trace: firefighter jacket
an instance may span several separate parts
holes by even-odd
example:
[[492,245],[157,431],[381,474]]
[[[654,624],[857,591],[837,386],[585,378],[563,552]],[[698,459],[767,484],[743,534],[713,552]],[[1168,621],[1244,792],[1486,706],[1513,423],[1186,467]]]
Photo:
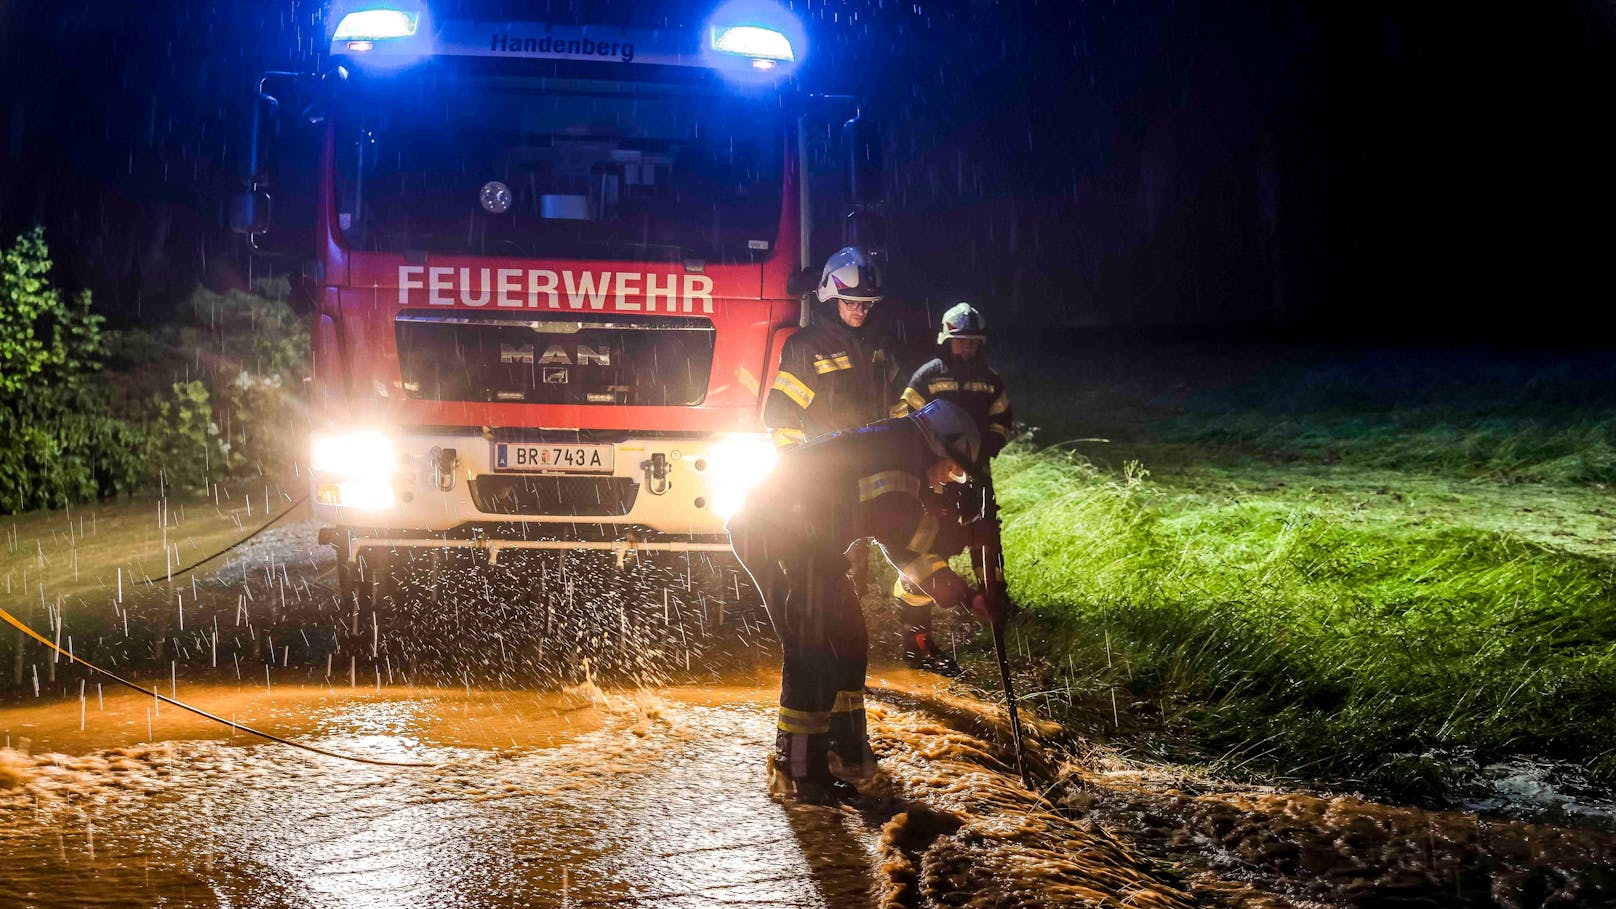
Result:
[[1001,451],[1010,439],[1013,416],[1004,382],[988,364],[985,356],[980,353],[974,358],[963,361],[944,355],[921,366],[910,380],[899,401],[892,409],[892,416],[902,416],[921,409],[933,400],[944,400],[963,407],[976,423],[982,438],[984,461]]
[[912,420],[887,420],[855,430],[838,432],[784,452],[767,481],[747,495],[744,508],[729,521],[732,534],[769,524],[774,532],[799,540],[800,546],[841,554],[858,539],[874,538],[900,573],[944,606],[963,605],[970,589],[947,565],[945,556],[964,550],[969,534],[944,499],[925,486],[925,470],[936,458]]
[[859,427],[888,417],[890,403],[900,389],[894,342],[888,333],[868,322],[855,330],[832,314],[788,338],[782,348],[780,365],[766,400],[763,418],[779,447],[798,444],[827,433]]

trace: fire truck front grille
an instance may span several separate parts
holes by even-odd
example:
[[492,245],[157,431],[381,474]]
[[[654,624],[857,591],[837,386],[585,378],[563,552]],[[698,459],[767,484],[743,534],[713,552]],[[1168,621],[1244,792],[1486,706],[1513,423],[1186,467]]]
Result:
[[470,491],[477,508],[484,513],[513,515],[588,516],[622,516],[633,508],[640,486],[634,478],[574,476],[516,476],[486,475],[471,479]]
[[706,398],[716,336],[712,321],[704,318],[600,316],[582,320],[578,317],[443,313],[405,310],[395,320],[403,392],[411,399],[500,403],[635,406],[696,406]]

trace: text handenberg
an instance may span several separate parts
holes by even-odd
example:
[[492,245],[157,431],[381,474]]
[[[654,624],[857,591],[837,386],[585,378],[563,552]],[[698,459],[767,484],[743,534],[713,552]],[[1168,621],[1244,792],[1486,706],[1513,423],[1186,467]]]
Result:
[[583,272],[509,268],[479,268],[405,265],[398,268],[399,305],[408,305],[410,291],[426,290],[429,305],[512,308],[535,308],[629,312],[654,312],[659,311],[713,314],[712,277],[696,274],[665,274],[634,272]]

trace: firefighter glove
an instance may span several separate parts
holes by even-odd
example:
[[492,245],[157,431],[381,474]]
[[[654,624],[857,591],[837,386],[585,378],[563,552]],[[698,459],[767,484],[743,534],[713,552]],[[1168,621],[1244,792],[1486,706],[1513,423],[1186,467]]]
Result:
[[973,592],[968,604],[970,612],[989,625],[996,624],[1004,619],[1003,610],[1003,600],[996,603],[992,602],[986,594],[979,592]]

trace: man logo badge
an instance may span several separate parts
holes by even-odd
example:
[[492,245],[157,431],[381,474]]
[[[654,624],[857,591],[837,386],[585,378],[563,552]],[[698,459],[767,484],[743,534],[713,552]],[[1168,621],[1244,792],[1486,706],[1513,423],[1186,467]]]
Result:
[[567,384],[569,378],[567,369],[563,368],[548,367],[543,370],[543,384]]
[[535,364],[535,359],[534,345],[516,345],[501,343],[500,348],[500,361],[502,365],[521,364]]
[[500,347],[500,361],[502,365],[527,364],[569,366],[574,365],[587,366],[592,365],[611,366],[611,350],[606,347],[597,348],[581,344],[577,345],[575,354],[569,353],[567,349],[557,345],[549,345],[542,354],[536,357],[534,344],[516,345],[501,342]]

